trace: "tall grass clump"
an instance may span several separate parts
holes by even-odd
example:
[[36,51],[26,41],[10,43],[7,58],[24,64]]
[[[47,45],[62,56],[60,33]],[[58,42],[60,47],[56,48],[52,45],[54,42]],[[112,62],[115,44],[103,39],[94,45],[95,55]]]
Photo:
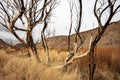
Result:
[[39,62],[39,63],[34,60],[34,59],[27,57],[19,57],[14,55],[6,54],[4,51],[0,53],[0,79],[3,80],[77,80],[81,78],[77,71],[66,72],[62,71],[59,69],[55,68],[55,65],[59,64],[56,62],[51,63],[51,65],[47,66],[44,64],[44,61]]

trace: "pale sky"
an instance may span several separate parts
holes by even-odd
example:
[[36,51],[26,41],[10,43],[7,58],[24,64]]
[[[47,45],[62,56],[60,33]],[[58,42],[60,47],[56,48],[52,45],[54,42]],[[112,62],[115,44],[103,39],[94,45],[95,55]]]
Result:
[[[53,23],[55,20],[55,23],[51,25],[53,26],[51,27],[55,27],[57,34],[55,35],[67,35],[69,30],[70,22],[70,12],[69,7],[70,9],[69,4],[69,0],[61,0],[60,4],[55,10],[55,17],[53,19]],[[80,31],[83,31],[88,30],[93,28],[98,27],[96,19],[94,16],[93,9],[95,0],[82,0],[83,2],[83,12],[82,21],[82,25]],[[120,20],[120,13],[116,15],[115,16],[112,21],[116,21]],[[117,3],[118,4],[120,4],[120,0],[118,0]],[[73,34],[74,32],[74,27],[72,32]]]
[[[60,4],[58,5],[54,11],[54,15],[52,16],[55,16],[51,18],[51,22],[52,22],[49,26],[48,28],[52,31],[52,29],[56,28],[55,29],[56,31],[56,35],[68,35],[68,33],[70,25],[70,12],[69,8],[70,10],[69,4],[69,0],[61,0]],[[83,10],[82,23],[81,30],[79,31],[83,31],[88,30],[94,28],[98,26],[97,23],[95,16],[94,18],[93,9],[95,0],[82,0],[83,2]],[[35,33],[39,35],[37,35],[35,36],[35,40],[36,39],[40,38],[40,32],[38,29],[40,29],[40,27],[36,27],[34,30]],[[8,36],[5,32],[4,34],[6,35],[4,37],[2,33],[1,35],[2,32],[0,32],[0,38],[11,38],[11,37],[10,33]],[[116,15],[115,16],[113,19],[113,21],[117,21],[120,20],[120,13]],[[25,35],[23,33],[19,35],[22,37]],[[73,30],[72,33],[74,33],[74,30],[75,26],[73,26]],[[117,4],[120,4],[120,0],[118,0]],[[37,36],[38,36],[39,36],[38,38]]]

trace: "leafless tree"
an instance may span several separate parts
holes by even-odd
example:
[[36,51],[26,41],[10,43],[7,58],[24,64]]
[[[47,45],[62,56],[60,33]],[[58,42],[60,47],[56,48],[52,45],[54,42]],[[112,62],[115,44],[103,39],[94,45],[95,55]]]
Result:
[[[64,64],[64,67],[70,64],[75,60],[87,55],[89,55],[89,63],[90,61],[89,68],[89,80],[93,80],[94,78],[94,73],[96,68],[95,55],[94,51],[97,44],[101,38],[108,27],[108,26],[110,23],[115,14],[119,11],[120,7],[120,4],[116,5],[117,0],[96,0],[94,6],[94,14],[98,22],[99,28],[98,27],[98,32],[93,39],[92,34],[91,37],[88,50],[83,54],[78,56],[74,56],[70,59]],[[79,32],[80,27],[81,23],[81,19],[82,15],[81,16],[82,11],[81,12],[79,15],[80,15],[79,25],[76,32],[76,37]],[[102,18],[104,14],[107,10],[108,14],[106,17],[107,17],[107,18],[105,22],[103,23],[102,24],[103,19],[104,18]],[[82,9],[82,1],[80,0],[79,1],[81,5],[80,8],[82,10],[81,7]],[[79,38],[79,35],[78,36]]]
[[[65,61],[67,62],[75,55],[73,54],[77,54],[76,53],[82,46],[83,42],[82,38],[79,33],[81,25],[82,13],[82,0],[78,0],[79,4],[79,8],[77,8],[75,4],[72,2],[70,2],[70,7],[71,19],[69,32],[68,39],[68,47],[69,55],[66,59]],[[76,32],[75,39],[73,46],[74,49],[72,51],[71,44],[71,39],[70,41],[71,36],[71,32],[73,24],[73,19],[72,21],[73,17],[73,13],[74,15],[73,10],[75,9],[76,13],[75,13],[77,18],[77,20],[76,18],[77,23],[75,31]],[[78,43],[78,38],[80,41],[79,45]],[[75,7],[76,8],[74,8],[74,7]],[[79,10],[78,11],[78,9],[79,9]]]
[[74,56],[74,52],[72,51],[71,44],[71,34],[73,23],[73,6],[74,8],[73,2],[70,2],[69,6],[70,4],[70,14],[71,12],[70,18],[71,22],[70,20],[70,26],[68,38],[68,48],[69,54],[65,61],[67,62]]
[[[101,38],[108,27],[108,26],[110,23],[110,22],[115,14],[117,13],[118,9],[120,9],[120,3],[119,5],[115,5],[117,1],[118,0],[106,0],[108,1],[102,0],[97,0],[95,1],[94,10],[94,14],[98,22],[99,26],[98,31],[99,31],[98,34],[97,34],[92,42],[89,55],[90,61],[89,67],[90,71],[89,76],[89,80],[93,80],[94,76],[95,66],[96,68],[95,57],[94,52],[96,44],[98,43]],[[108,13],[107,19],[103,25],[102,21],[102,17],[107,10],[109,10],[109,15]],[[99,7],[96,5],[100,4],[100,6]]]
[[[29,51],[31,57],[36,57],[36,59],[40,61],[40,60],[37,50],[36,45],[34,43],[32,33],[33,33],[33,29],[39,24],[44,24],[43,27],[42,26],[40,27],[43,28],[42,33],[42,37],[44,34],[44,30],[46,29],[49,19],[52,14],[51,15],[52,10],[56,7],[55,4],[56,4],[56,0],[16,0],[18,1],[14,0],[3,0],[1,1],[0,2],[0,24],[4,27],[16,37]],[[17,31],[22,31],[26,32],[26,39],[25,41],[15,32]],[[20,25],[16,25],[19,23],[21,23]]]
[[48,9],[48,10],[45,11],[46,15],[44,21],[44,25],[41,33],[41,37],[43,46],[46,56],[46,64],[48,64],[49,60],[49,51],[48,46],[46,40],[45,31],[47,27],[50,20],[51,15],[52,15],[51,11],[56,7],[59,2],[58,2],[55,0],[52,1],[52,0],[51,1],[51,2]]

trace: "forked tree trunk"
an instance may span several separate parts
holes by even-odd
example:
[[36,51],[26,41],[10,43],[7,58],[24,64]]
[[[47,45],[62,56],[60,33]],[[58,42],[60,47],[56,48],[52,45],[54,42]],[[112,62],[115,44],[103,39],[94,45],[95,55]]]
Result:
[[36,59],[39,63],[40,61],[40,59],[38,53],[36,48],[36,50],[31,48],[32,47],[27,47],[27,50],[31,58]]
[[[86,56],[86,55],[90,54],[90,53],[92,49],[91,48],[93,37],[91,36],[89,44],[89,47],[87,51],[81,55],[77,56],[74,56],[67,61],[65,63],[63,66],[63,68],[66,67],[71,64],[76,60],[81,58],[82,57]],[[68,56],[68,58],[69,58],[69,57]]]
[[26,40],[27,42],[27,46],[29,53],[32,58],[35,58],[39,63],[40,61],[40,60],[37,50],[36,46],[33,41],[31,33],[31,31],[27,31],[27,36]]
[[45,36],[44,31],[44,29],[41,33],[42,44],[45,52],[45,64],[48,65],[49,61],[49,51],[48,47]]

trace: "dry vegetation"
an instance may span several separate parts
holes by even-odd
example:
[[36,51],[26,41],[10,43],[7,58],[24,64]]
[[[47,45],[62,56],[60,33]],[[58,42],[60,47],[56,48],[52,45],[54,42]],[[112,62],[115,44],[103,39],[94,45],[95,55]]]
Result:
[[[9,46],[2,41],[0,41],[0,80],[88,80],[89,68],[89,60],[88,56],[86,56],[73,62],[74,63],[70,65],[66,68],[60,68],[64,63],[64,61],[69,52],[66,51],[67,47],[67,40],[66,36],[62,37],[54,37],[49,39],[48,43],[50,50],[50,61],[48,65],[46,67],[45,62],[45,54],[43,49],[41,47],[40,49],[40,44],[37,45],[38,51],[41,60],[42,61],[38,63],[33,59],[29,57],[28,58],[27,52],[26,52],[24,47],[22,46],[16,45],[18,46]],[[93,80],[120,80],[120,42],[119,44],[120,36],[119,38],[120,31],[120,27],[119,29],[120,22],[116,22],[118,23],[112,23],[110,26],[112,27],[109,27],[100,41],[97,46],[97,49],[95,50],[96,62],[97,64],[95,74],[95,79]],[[79,53],[74,55],[79,55],[86,51],[87,50],[86,46],[89,41],[89,35],[90,31],[89,31],[85,33],[83,31],[82,35],[85,36],[85,43],[84,49],[83,49],[77,52]],[[73,34],[71,38],[74,39],[74,35]],[[53,43],[56,42],[56,44]]]
[[[76,61],[68,67],[67,68],[67,69],[60,69],[56,68],[64,64],[65,57],[69,54],[68,53],[67,51],[64,51],[50,50],[50,61],[49,65],[46,66],[45,63],[45,58],[44,51],[43,49],[39,49],[41,61],[42,62],[38,63],[33,59],[26,56],[27,57],[21,57],[22,53],[20,54],[19,53],[21,52],[17,51],[15,52],[17,53],[10,51],[12,52],[8,51],[11,50],[10,48],[5,51],[1,49],[0,52],[0,79],[3,80],[87,80],[88,78],[88,57],[86,56],[82,58],[81,59]],[[120,78],[119,73],[120,75],[120,61],[119,63],[120,58],[119,54],[120,50],[119,48],[99,48],[98,50],[97,48],[96,54],[97,68],[95,74],[95,80],[119,80]],[[84,48],[83,53],[85,50]],[[80,51],[79,54],[81,54]],[[19,55],[17,55],[18,53]]]
[[[64,72],[60,70],[55,68],[56,65],[60,65],[62,61],[61,61],[64,56],[60,56],[62,57],[60,58],[59,59],[57,54],[54,55],[54,57],[51,57],[52,64],[51,62],[50,65],[46,66],[44,63],[44,61],[43,61],[39,63],[38,63],[33,59],[26,57],[27,58],[23,57],[19,57],[14,55],[6,54],[6,52],[2,50],[0,50],[0,80],[77,80],[81,78],[81,77],[77,71],[77,68],[75,71],[69,72]],[[51,51],[54,53],[56,53],[56,51]],[[41,59],[44,60],[44,57],[43,59],[41,55]],[[56,56],[58,58],[53,58]]]
[[[96,66],[95,76],[95,80],[119,80],[120,78],[120,64],[119,60],[120,62],[120,58],[119,51],[120,53],[120,48],[98,48],[95,50],[96,62],[97,65]],[[83,75],[87,77],[86,74],[88,74],[87,71],[88,73],[88,68],[89,64],[88,66],[89,62],[88,62],[89,60],[87,55],[86,57],[84,57],[77,61],[77,64],[79,64],[79,68],[81,71],[81,72],[85,73],[85,72],[87,73]],[[82,50],[85,51],[86,51],[86,49]]]

